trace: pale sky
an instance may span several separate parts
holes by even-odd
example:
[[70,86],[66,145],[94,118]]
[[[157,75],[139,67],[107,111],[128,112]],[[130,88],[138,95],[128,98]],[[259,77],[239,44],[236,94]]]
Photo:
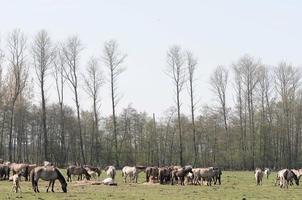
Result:
[[[124,66],[128,69],[120,76],[119,91],[123,96],[118,107],[118,111],[130,104],[136,109],[161,116],[166,109],[173,105],[173,86],[171,81],[165,73],[167,68],[166,61],[166,52],[171,45],[176,44],[192,51],[198,59],[198,70],[196,74],[197,81],[196,93],[201,100],[200,104],[213,103],[214,97],[210,90],[209,79],[210,75],[217,65],[229,66],[243,55],[248,54],[261,59],[265,64],[274,65],[281,61],[286,61],[301,67],[302,61],[302,30],[301,26],[302,12],[302,6],[301,1],[288,0],[284,1],[274,0],[237,0],[220,1],[210,0],[206,1],[188,0],[179,1],[175,0],[98,0],[0,0],[0,46],[5,49],[7,34],[16,28],[20,28],[27,36],[29,43],[39,29],[46,29],[50,34],[54,42],[65,39],[69,36],[78,35],[85,47],[81,61],[81,71],[85,68],[89,56],[96,56],[100,58],[104,42],[110,39],[114,39],[118,41],[122,51],[128,55]],[[102,89],[102,102],[101,115],[108,115],[111,110],[109,87],[107,83]],[[184,113],[188,113],[189,103],[187,89],[182,92]],[[57,100],[49,77],[48,103]],[[83,91],[80,98],[82,108],[89,109],[90,103]],[[67,93],[69,97],[66,101],[69,105],[73,106],[71,93]],[[39,94],[37,91],[35,95],[38,103]],[[230,92],[228,100],[233,101]]]

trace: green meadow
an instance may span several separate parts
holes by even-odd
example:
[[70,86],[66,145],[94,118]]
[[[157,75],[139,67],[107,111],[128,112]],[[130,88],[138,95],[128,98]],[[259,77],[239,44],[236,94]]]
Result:
[[[31,183],[23,181],[21,183],[21,188],[22,192],[17,194],[11,191],[12,182],[6,181],[0,181],[0,199],[30,199],[47,200],[74,199],[72,200],[81,199],[89,200],[96,199],[128,199],[135,200],[164,199],[174,200],[179,199],[302,199],[302,186],[290,186],[289,189],[281,189],[273,184],[277,173],[272,173],[268,180],[264,178],[262,186],[256,186],[253,171],[225,171],[222,176],[222,185],[212,186],[199,186],[185,185],[187,186],[171,185],[145,184],[145,173],[140,173],[138,184],[134,184],[124,183],[119,171],[117,175],[117,180],[118,186],[112,186],[81,184],[75,181],[68,183],[68,193],[62,193],[59,182],[56,180],[55,189],[55,193],[46,193],[47,182],[39,181],[39,188],[41,193],[34,193],[31,187]],[[106,175],[102,172],[100,179],[106,178]]]

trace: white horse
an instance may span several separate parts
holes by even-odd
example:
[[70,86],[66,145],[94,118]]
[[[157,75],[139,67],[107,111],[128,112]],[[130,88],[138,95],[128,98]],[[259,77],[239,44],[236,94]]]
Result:
[[260,168],[256,168],[255,173],[256,184],[258,185],[262,185],[262,179],[264,174],[262,170]]
[[129,177],[129,182],[132,182],[130,181],[137,183],[138,175],[138,174],[144,170],[145,170],[146,167],[141,166],[141,167],[136,166],[132,167],[128,166],[125,166],[122,170],[122,176],[124,177],[124,181],[126,184],[128,175]]
[[108,169],[106,171],[107,176],[108,176],[114,180],[115,179],[116,171],[115,167],[113,166],[108,166]]
[[264,173],[267,178],[268,179],[271,172],[272,171],[268,168],[265,168]]

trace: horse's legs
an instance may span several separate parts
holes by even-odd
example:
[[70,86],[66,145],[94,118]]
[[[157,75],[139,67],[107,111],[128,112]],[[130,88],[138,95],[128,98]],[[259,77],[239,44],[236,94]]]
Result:
[[126,183],[128,181],[126,181],[128,174],[125,173],[124,178],[124,182]]
[[36,189],[36,190],[39,194],[40,192],[38,188],[38,181],[35,181]]
[[54,186],[55,180],[53,180],[52,185],[52,192],[54,192]]
[[50,179],[48,187],[46,191],[47,192],[48,192],[52,182]]

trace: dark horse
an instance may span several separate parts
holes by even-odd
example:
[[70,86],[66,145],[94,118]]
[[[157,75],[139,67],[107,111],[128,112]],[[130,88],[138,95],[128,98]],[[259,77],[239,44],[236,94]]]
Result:
[[213,175],[214,185],[218,184],[217,183],[217,181],[220,186],[221,184],[221,177],[222,173],[221,169],[217,167],[213,167],[213,169],[214,177]]
[[159,178],[160,184],[162,184],[170,182],[172,175],[172,168],[168,167],[160,167],[159,170]]
[[185,178],[188,174],[190,171],[193,175],[192,167],[190,167],[192,166],[184,167],[180,169],[176,170],[173,170],[172,173],[172,181],[171,183],[173,186],[174,182],[173,182],[174,180],[178,182],[178,178],[180,180],[180,184],[183,185],[184,185],[184,182]]
[[66,194],[67,190],[67,184],[64,177],[60,171],[56,168],[52,166],[49,166],[45,167],[38,167],[34,168],[31,172],[31,178],[33,190],[36,192],[39,192],[38,185],[38,181],[41,177],[42,180],[49,181],[49,185],[46,191],[47,193],[51,184],[52,186],[52,190],[50,191],[54,192],[54,184],[56,179],[58,179],[61,184],[62,189]]
[[153,181],[158,180],[159,172],[159,171],[158,167],[147,167],[145,171],[146,173],[146,182],[149,182],[151,178]]

